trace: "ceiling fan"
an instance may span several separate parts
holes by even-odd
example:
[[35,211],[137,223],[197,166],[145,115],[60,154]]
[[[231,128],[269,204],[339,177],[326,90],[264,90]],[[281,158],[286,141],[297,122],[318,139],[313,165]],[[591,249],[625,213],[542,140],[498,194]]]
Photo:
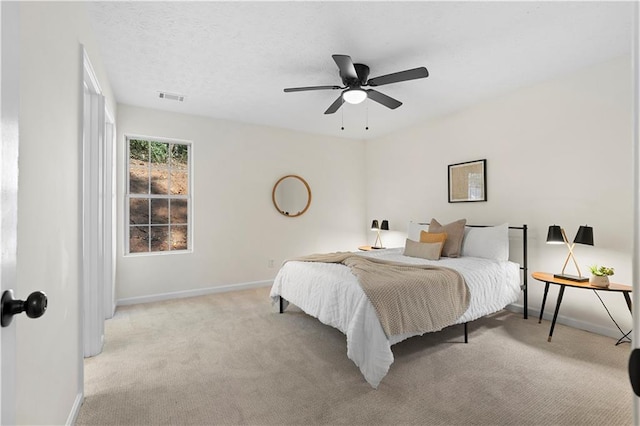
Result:
[[425,67],[421,67],[385,75],[369,79],[369,67],[363,64],[353,63],[351,57],[347,55],[334,54],[332,57],[336,63],[339,69],[339,74],[342,80],[343,86],[318,86],[289,88],[285,88],[284,92],[292,92],[318,90],[344,90],[341,94],[329,107],[323,114],[331,114],[336,112],[344,102],[355,104],[359,103],[369,98],[391,109],[397,108],[403,103],[395,99],[373,89],[362,89],[368,86],[374,87],[394,83],[410,80],[428,77],[429,73]]

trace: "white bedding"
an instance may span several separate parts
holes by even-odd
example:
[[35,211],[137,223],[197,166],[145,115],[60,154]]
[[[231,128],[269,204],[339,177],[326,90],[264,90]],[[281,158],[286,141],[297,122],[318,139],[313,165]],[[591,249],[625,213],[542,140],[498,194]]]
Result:
[[[321,321],[342,331],[347,336],[347,355],[360,369],[365,379],[375,389],[389,369],[394,360],[390,346],[420,333],[391,336],[387,338],[377,318],[375,310],[348,267],[341,264],[318,263],[291,261],[282,266],[276,277],[270,295],[274,304],[280,296]],[[362,256],[380,258],[412,264],[433,264],[458,270],[465,279],[471,294],[470,306],[456,324],[465,323],[500,310],[518,299],[520,292],[520,281],[519,264],[507,261],[499,261],[473,257],[445,258],[435,261],[403,256],[404,247],[357,253]]]

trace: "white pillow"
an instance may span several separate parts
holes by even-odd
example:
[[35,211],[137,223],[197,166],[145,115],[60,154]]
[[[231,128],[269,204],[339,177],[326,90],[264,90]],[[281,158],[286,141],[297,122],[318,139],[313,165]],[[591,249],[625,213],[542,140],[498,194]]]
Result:
[[414,241],[420,241],[420,234],[422,230],[428,232],[429,228],[429,223],[422,223],[414,222],[410,221],[408,225],[407,234],[407,238],[408,238]]
[[509,246],[508,223],[491,227],[477,228],[465,227],[465,234],[462,245],[461,256],[476,257],[505,261],[509,259]]

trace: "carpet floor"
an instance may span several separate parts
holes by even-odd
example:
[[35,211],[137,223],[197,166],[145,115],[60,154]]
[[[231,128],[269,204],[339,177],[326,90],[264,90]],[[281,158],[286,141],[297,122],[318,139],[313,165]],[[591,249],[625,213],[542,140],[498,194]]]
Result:
[[256,289],[118,308],[114,318],[106,322],[104,353],[85,360],[85,399],[77,420],[77,425],[141,425],[146,424],[249,425],[320,424],[335,425],[412,425],[627,425],[632,423],[632,393],[626,372],[630,344],[614,345],[616,340],[557,324],[552,342],[547,342],[549,324],[504,310],[469,324],[469,344],[463,344],[463,326],[456,326],[399,343],[393,347],[395,361],[377,390],[372,389],[346,354],[346,337],[291,305],[285,313],[279,315],[268,299],[269,288]]

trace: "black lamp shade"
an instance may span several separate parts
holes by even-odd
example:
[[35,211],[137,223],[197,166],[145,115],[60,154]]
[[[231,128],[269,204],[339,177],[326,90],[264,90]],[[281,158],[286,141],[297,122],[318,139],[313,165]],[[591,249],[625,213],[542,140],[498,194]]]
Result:
[[564,243],[564,240],[562,234],[561,227],[557,225],[553,225],[548,227],[548,233],[546,241],[549,244],[559,244]]
[[374,220],[372,221],[371,230],[374,231],[380,230],[379,229],[379,227],[378,220]]
[[381,227],[381,228],[379,229],[388,231],[389,229],[389,224],[388,220],[382,220]]
[[593,237],[593,228],[585,225],[586,226],[580,226],[575,237],[573,242],[580,244],[594,246]]

